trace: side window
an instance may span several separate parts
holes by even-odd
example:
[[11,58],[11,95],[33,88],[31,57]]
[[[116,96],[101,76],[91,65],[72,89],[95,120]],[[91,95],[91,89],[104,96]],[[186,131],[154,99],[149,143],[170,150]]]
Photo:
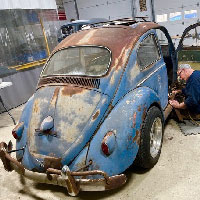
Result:
[[157,45],[155,38],[153,35],[149,35],[142,41],[137,52],[137,62],[140,68],[140,70],[142,70],[144,69],[160,58],[160,56]]

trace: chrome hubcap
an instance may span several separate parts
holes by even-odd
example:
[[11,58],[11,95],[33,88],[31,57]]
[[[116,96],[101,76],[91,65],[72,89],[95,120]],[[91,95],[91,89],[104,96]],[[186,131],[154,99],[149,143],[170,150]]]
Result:
[[162,135],[162,122],[160,118],[158,116],[154,121],[151,128],[150,133],[150,153],[153,158],[155,158],[157,155],[161,147]]

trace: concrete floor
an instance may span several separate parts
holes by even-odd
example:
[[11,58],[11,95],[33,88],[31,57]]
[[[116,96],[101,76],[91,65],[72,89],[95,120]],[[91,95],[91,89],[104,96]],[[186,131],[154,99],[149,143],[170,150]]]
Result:
[[[162,153],[159,161],[155,167],[148,171],[141,171],[137,169],[129,169],[125,172],[128,178],[128,182],[122,187],[113,191],[99,192],[83,192],[79,194],[79,197],[69,197],[65,189],[61,187],[56,186],[39,184],[29,180],[24,179],[14,172],[6,172],[3,167],[2,163],[0,161],[0,175],[1,179],[0,186],[0,199],[9,200],[14,199],[31,200],[74,199],[87,200],[96,199],[94,200],[107,199],[112,200],[121,199],[130,200],[128,199],[141,200],[196,200],[200,198],[200,169],[199,171],[200,163],[200,135],[187,136],[183,136],[174,120],[169,120],[166,125]],[[12,137],[11,132],[14,126],[10,118],[6,113],[0,114],[0,141],[9,142],[10,138],[14,144],[16,140]],[[10,110],[14,117],[18,120],[23,106]]]

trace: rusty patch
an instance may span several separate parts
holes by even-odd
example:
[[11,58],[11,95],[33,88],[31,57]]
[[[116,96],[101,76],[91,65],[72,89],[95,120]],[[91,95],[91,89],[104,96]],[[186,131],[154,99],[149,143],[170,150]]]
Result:
[[137,114],[138,113],[134,112],[133,117],[133,128],[135,128],[136,124],[136,118]]
[[68,96],[72,97],[73,95],[78,94],[82,92],[83,92],[84,89],[82,88],[77,87],[65,86],[62,90],[62,95],[64,96]]
[[99,110],[93,115],[92,119],[94,120],[99,116],[100,112]]
[[127,178],[126,177],[124,174],[119,175],[113,176],[109,178],[109,184],[106,184],[105,186],[105,190],[108,190],[120,187],[121,186],[126,183]]
[[140,130],[136,130],[136,134],[134,138],[132,139],[136,141],[137,145],[140,145],[140,137],[141,133]]
[[136,130],[136,134],[134,138],[133,137],[133,142],[136,142],[139,146],[140,142],[140,130]]
[[143,112],[142,117],[142,121],[144,121],[146,116],[146,112],[147,108],[145,106]]
[[56,102],[59,92],[60,88],[58,86],[54,91],[54,93],[50,102],[51,105],[55,106]]
[[139,113],[141,110],[141,106],[139,104],[138,109]]
[[6,154],[5,150],[7,149],[7,144],[3,142],[1,142],[0,145],[0,159],[2,160],[4,167],[4,169],[8,171],[12,171],[11,164],[10,166],[10,162],[7,158],[6,160]]
[[45,158],[44,159],[44,169],[47,170],[48,168],[61,169],[62,167],[61,159],[63,158],[48,157],[47,157]]
[[68,179],[65,180],[66,182],[68,193],[70,193],[71,195],[72,191],[71,185]]

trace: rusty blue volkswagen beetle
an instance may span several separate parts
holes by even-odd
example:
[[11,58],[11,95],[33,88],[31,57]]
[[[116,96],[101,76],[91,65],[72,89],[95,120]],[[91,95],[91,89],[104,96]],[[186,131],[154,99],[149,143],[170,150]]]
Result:
[[[157,162],[160,156],[163,138],[163,130],[164,122],[171,110],[168,104],[168,86],[176,80],[177,61],[175,52],[170,36],[165,28],[153,22],[142,22],[138,23],[134,21],[133,23],[118,24],[92,28],[75,33],[69,36],[58,45],[52,53],[45,65],[41,74],[36,91],[26,104],[18,124],[11,133],[16,139],[16,149],[11,151],[11,144],[0,143],[0,156],[7,171],[15,170],[26,177],[42,183],[47,183],[66,187],[70,195],[75,196],[81,191],[97,191],[113,189],[123,185],[126,181],[126,175],[122,173],[134,163],[144,168],[152,168]],[[16,159],[10,156],[12,151],[16,151]]]

